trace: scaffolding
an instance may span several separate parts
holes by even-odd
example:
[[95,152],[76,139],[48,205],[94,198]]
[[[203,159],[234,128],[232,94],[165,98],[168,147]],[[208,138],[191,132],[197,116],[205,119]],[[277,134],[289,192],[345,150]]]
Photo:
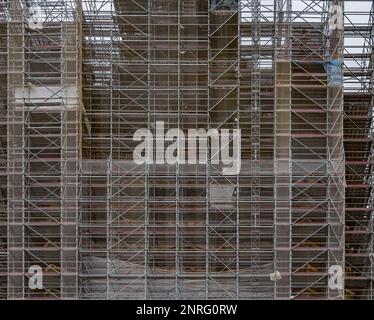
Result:
[[[11,1],[8,5],[8,98],[8,139],[7,143],[8,159],[8,271],[7,296],[12,299],[39,297],[69,298],[77,295],[78,257],[78,246],[79,174],[81,148],[80,133],[81,94],[80,75],[80,37],[79,16],[80,8],[67,1],[40,1],[40,9],[43,14],[39,18],[43,20],[43,27],[36,27],[30,13],[36,3]],[[33,270],[28,268],[37,264],[43,269],[45,286],[35,293],[26,280],[33,275]]]
[[6,92],[7,84],[7,52],[6,39],[7,21],[3,5],[4,4],[0,3],[0,78],[0,153],[0,299],[6,299],[7,295],[7,218],[7,90]]
[[[0,6],[0,113],[0,299],[356,299],[372,299],[374,275],[373,101],[373,1],[362,1],[362,8],[357,8],[353,1],[321,0],[1,0]],[[164,155],[154,150],[154,160],[137,165],[132,157],[137,143],[133,138],[138,129],[153,131],[157,144],[169,144],[163,140],[164,132],[174,128],[189,130],[241,130],[241,171],[230,175],[222,174],[222,164],[217,164],[206,154],[206,164],[180,162],[180,154],[189,154],[190,149],[180,146],[174,164],[164,164]],[[329,285],[331,267],[345,268],[344,285],[338,289]],[[36,264],[43,270],[43,289],[31,289],[28,282]]]
[[346,248],[346,257],[345,261],[346,269],[346,299],[373,299],[373,269],[374,265],[373,236],[373,210],[374,206],[373,199],[373,121],[373,56],[373,31],[374,5],[370,1],[364,10],[357,10],[345,12],[345,37],[347,43],[344,54],[345,61],[344,76],[345,81],[344,108],[344,146],[346,158],[346,224],[345,228]]

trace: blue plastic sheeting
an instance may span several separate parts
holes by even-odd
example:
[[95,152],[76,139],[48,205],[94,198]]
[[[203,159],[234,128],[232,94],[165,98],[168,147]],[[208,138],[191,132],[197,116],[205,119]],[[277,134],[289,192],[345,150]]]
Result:
[[328,77],[328,81],[331,86],[342,86],[343,84],[342,62],[343,61],[335,59],[330,61],[326,63],[324,63],[324,68],[326,72]]

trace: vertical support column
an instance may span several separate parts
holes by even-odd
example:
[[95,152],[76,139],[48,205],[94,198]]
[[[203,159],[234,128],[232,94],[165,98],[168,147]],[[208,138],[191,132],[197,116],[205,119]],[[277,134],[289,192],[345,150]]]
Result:
[[[238,101],[239,85],[237,81],[239,64],[239,36],[238,32],[239,16],[239,1],[210,1],[209,18],[209,59],[208,63],[209,73],[208,85],[209,91],[209,122],[208,129],[217,129],[217,136],[225,130],[237,129],[238,123]],[[236,298],[238,294],[237,271],[237,260],[236,246],[238,242],[237,224],[238,214],[236,202],[235,190],[239,176],[235,173],[227,174],[222,170],[222,165],[211,161],[208,165],[208,178],[209,205],[207,222],[208,226],[207,234],[208,238],[208,282],[209,298]],[[230,137],[229,146],[233,142]],[[230,151],[234,149],[229,147]]]
[[[104,283],[105,289],[105,299],[111,299],[110,273],[111,265],[110,251],[111,245],[113,241],[113,236],[110,231],[113,230],[112,225],[112,200],[113,188],[112,181],[113,177],[112,176],[113,171],[112,148],[112,137],[111,135],[109,145],[110,151],[107,159],[105,160],[106,164],[106,215],[105,220],[106,224],[105,233],[105,274],[104,278],[105,284]],[[112,127],[110,124],[110,131],[112,134]]]
[[[334,0],[329,3],[330,14],[327,27],[329,31],[328,46],[326,52],[327,68],[326,66],[328,84],[327,91],[327,167],[328,187],[327,194],[328,204],[326,221],[328,225],[328,235],[327,244],[328,252],[327,275],[329,272],[329,268],[333,266],[340,266],[344,271],[344,236],[345,202],[345,161],[343,141],[343,53],[344,38],[343,21],[343,7],[344,1]],[[331,288],[328,284],[328,299],[344,298],[344,282],[342,288]]]
[[[0,300],[7,298],[7,277],[8,279],[7,272],[8,242],[7,231],[7,204],[8,200],[7,193],[7,183],[8,179],[7,170],[8,166],[7,159],[7,110],[8,106],[7,99],[7,33],[7,24],[5,20],[0,19]],[[6,10],[2,5],[2,10]]]
[[[371,119],[371,149],[369,159],[371,162],[371,178],[370,176],[371,188],[369,205],[370,209],[371,207],[369,228],[370,232],[369,249],[369,263],[370,281],[368,299],[373,300],[374,298],[374,169],[373,171],[374,165],[374,70],[372,67],[371,71],[369,83],[369,92],[371,95],[371,107],[370,111]],[[370,59],[369,66],[374,66],[374,2],[373,4],[370,17],[368,24],[372,26],[370,30],[370,40],[368,44],[370,55]]]
[[[241,277],[242,273],[240,260],[241,252],[241,248],[240,233],[241,235],[240,224],[241,220],[240,207],[241,203],[240,202],[240,170],[237,174],[235,183],[236,185],[233,194],[233,201],[235,201],[236,219],[235,218],[236,228],[236,244],[235,242],[236,250],[236,258],[235,256],[236,264],[236,299],[240,299],[243,295],[242,294],[242,288],[244,287],[241,282]],[[242,12],[242,8],[245,7],[240,0],[238,2],[238,16],[237,33],[239,37],[238,40],[237,55],[238,59],[237,66],[235,72],[236,84],[238,88],[236,98],[236,114],[235,116],[236,126],[232,126],[240,132],[241,128],[240,116],[241,116],[240,110],[241,104],[241,49],[242,39],[241,34]],[[238,146],[242,149],[241,139]],[[242,159],[239,159],[240,163],[242,162]],[[240,151],[240,158],[241,156],[241,149]]]
[[260,146],[261,118],[261,100],[260,96],[261,92],[260,63],[260,44],[261,40],[260,33],[260,0],[253,0],[251,8],[252,21],[251,28],[252,32],[251,69],[251,79],[250,99],[251,103],[250,108],[250,123],[251,131],[250,135],[251,139],[250,144],[251,152],[250,171],[251,181],[250,188],[251,192],[250,197],[250,212],[251,218],[250,243],[251,257],[250,262],[253,275],[252,280],[252,290],[254,298],[258,297],[261,289],[258,277],[257,277],[260,270],[260,231],[259,226],[260,216],[260,205],[261,201],[260,196],[261,175],[260,168],[261,150]]
[[64,95],[62,132],[64,141],[62,152],[62,186],[64,189],[62,193],[62,209],[61,270],[62,274],[61,279],[61,299],[76,299],[78,295],[78,217],[80,208],[79,201],[80,194],[79,189],[80,185],[81,147],[82,92],[81,83],[82,72],[81,65],[81,46],[82,34],[81,25],[82,21],[81,8],[77,0],[75,9],[76,11],[74,16],[77,21],[63,23],[64,40],[62,53],[64,65],[62,69],[62,86],[64,91]]
[[[205,217],[205,273],[205,299],[209,299],[209,284],[210,280],[209,275],[209,248],[210,244],[209,235],[209,226],[210,218],[209,220],[210,192],[210,164],[209,153],[207,152],[205,179],[206,189]],[[207,21],[208,37],[207,50],[207,65],[208,63],[207,75],[207,123],[206,123],[208,131],[211,127],[211,118],[210,114],[211,96],[209,85],[211,82],[211,76],[210,65],[209,61],[211,60],[213,55],[212,53],[211,46],[210,35],[213,29],[211,25],[211,1],[209,1],[207,13]]]
[[[369,160],[371,163],[371,169],[372,169],[370,178],[371,186],[370,198],[369,203],[370,213],[369,232],[370,232],[368,248],[369,247],[368,253],[369,255],[369,282],[370,280],[369,288],[368,299],[373,301],[374,297],[374,169],[373,171],[374,163],[374,110],[374,71],[372,70],[369,89],[372,95],[371,100],[371,109],[370,113],[372,118],[372,125],[371,123],[372,132],[370,136],[372,140],[370,153]],[[371,65],[374,65],[374,46],[372,46],[372,56]],[[373,38],[371,38],[371,42],[374,43]],[[374,32],[374,25],[373,30]]]
[[[175,298],[180,299],[179,276],[180,272],[181,272],[180,268],[181,266],[180,261],[182,258],[179,251],[182,244],[180,232],[180,201],[181,193],[180,182],[181,178],[180,173],[181,167],[180,163],[180,159],[177,159],[175,166],[176,175],[175,178],[175,186],[176,190],[175,195]],[[183,89],[183,80],[181,72],[182,57],[181,54],[182,47],[181,38],[181,20],[182,0],[177,0],[177,58],[177,108],[176,112],[177,120],[177,128],[182,128],[181,113],[181,92]],[[180,139],[178,130],[178,135],[177,139]],[[180,151],[182,150],[178,150],[178,155]],[[183,145],[182,148],[186,148]]]
[[[117,264],[113,261],[115,254],[112,254],[113,245],[116,241],[114,232],[115,228],[114,227],[113,218],[117,209],[114,195],[119,190],[115,188],[116,182],[121,174],[120,166],[114,168],[113,161],[115,151],[113,149],[113,138],[116,136],[113,129],[113,114],[115,105],[112,97],[116,94],[113,89],[115,81],[114,82],[113,53],[114,49],[113,42],[114,42],[113,35],[113,25],[108,32],[111,40],[109,45],[108,52],[109,63],[108,70],[110,74],[109,79],[108,98],[110,107],[108,112],[109,122],[109,126],[108,130],[109,134],[107,159],[105,159],[106,165],[107,180],[106,191],[106,216],[105,245],[106,249],[105,256],[106,263],[105,272],[106,272],[105,276],[106,300],[115,299],[114,284],[112,287],[111,280],[112,268],[118,268],[120,263]],[[110,15],[113,16],[113,3],[110,3]]]
[[[107,186],[108,197],[107,208],[107,216],[110,227],[107,231],[108,244],[107,263],[107,294],[110,299],[148,299],[157,296],[157,286],[153,286],[153,281],[150,265],[153,257],[148,243],[153,234],[149,227],[149,221],[154,204],[150,199],[150,160],[140,164],[133,163],[133,151],[137,144],[132,139],[137,129],[151,128],[152,124],[151,96],[152,90],[150,84],[152,77],[152,38],[155,34],[157,18],[153,20],[153,1],[139,0],[134,2],[122,1],[114,1],[112,5],[112,30],[108,31],[108,35],[113,42],[109,45],[110,70],[111,84],[108,88],[111,108],[110,113],[110,152],[107,157],[110,164],[108,171],[108,180],[111,184]],[[149,142],[154,143],[149,136]],[[103,57],[104,64],[107,58]]]
[[291,222],[291,185],[292,181],[291,176],[292,174],[291,135],[291,28],[290,24],[291,8],[291,0],[277,0],[275,10],[275,48],[274,57],[275,79],[275,98],[274,121],[275,149],[274,153],[275,187],[275,205],[274,220],[275,226],[274,245],[275,249],[274,269],[274,273],[279,272],[282,279],[275,279],[275,288],[274,299],[289,299],[291,296],[291,244],[291,235],[292,231]]
[[8,100],[8,108],[7,117],[8,127],[7,131],[8,143],[8,155],[7,159],[8,165],[8,207],[7,205],[8,216],[8,299],[22,299],[24,296],[24,235],[24,229],[23,225],[24,219],[24,180],[23,176],[24,170],[24,151],[23,147],[24,143],[23,139],[24,133],[24,99],[18,94],[24,90],[24,21],[22,9],[19,2],[15,1],[8,1],[8,8],[11,19],[8,22],[8,80],[7,84]]
[[[150,194],[149,185],[149,181],[150,165],[148,161],[144,165],[145,175],[144,180],[145,184],[144,193],[144,233],[145,231],[144,240],[144,299],[148,298],[149,287],[150,287],[148,276],[149,256],[149,235],[150,209],[149,198]],[[147,106],[146,110],[147,114],[147,126],[148,132],[151,132],[151,109],[150,111],[151,103],[151,60],[152,56],[151,47],[151,37],[152,33],[151,18],[151,1],[148,1],[147,12],[147,54],[147,76],[146,81],[147,85],[146,92],[146,100]],[[151,141],[152,145],[155,142]],[[153,158],[153,152],[152,155]]]
[[[371,138],[372,140],[370,157],[368,158],[372,161],[371,168],[372,172],[370,182],[371,180],[371,188],[370,201],[369,203],[371,208],[370,223],[370,245],[369,258],[373,257],[373,259],[369,259],[370,265],[370,288],[369,299],[372,300],[374,299],[374,169],[373,171],[374,165],[374,67],[371,70],[370,78],[369,91],[371,95],[371,108],[370,112],[372,121],[371,126]],[[374,66],[374,2],[370,14],[369,25],[371,25],[370,34],[369,49],[371,54],[369,66]]]

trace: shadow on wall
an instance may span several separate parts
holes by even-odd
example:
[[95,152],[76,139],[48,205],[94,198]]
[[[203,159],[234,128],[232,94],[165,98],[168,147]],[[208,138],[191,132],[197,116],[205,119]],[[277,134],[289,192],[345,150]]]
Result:
[[211,0],[210,3],[210,9],[213,10],[237,10],[238,6],[238,0]]

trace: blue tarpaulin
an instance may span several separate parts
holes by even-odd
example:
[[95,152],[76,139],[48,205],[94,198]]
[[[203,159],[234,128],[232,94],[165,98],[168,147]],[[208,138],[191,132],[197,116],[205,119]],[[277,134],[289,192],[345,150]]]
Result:
[[333,86],[341,86],[343,83],[342,62],[343,61],[335,59],[324,63],[324,68],[328,76],[328,80],[330,85]]
[[310,63],[314,64],[323,65],[324,69],[327,74],[328,80],[328,84],[331,86],[342,86],[343,84],[343,76],[342,61],[337,59],[334,59],[327,62],[325,61],[313,61]]

